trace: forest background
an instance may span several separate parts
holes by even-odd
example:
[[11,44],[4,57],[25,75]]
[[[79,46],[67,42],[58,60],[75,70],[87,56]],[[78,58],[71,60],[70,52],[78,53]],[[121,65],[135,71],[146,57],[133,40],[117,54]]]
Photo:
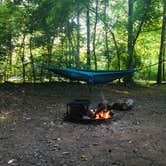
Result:
[[[0,0],[0,82],[10,81],[17,82],[33,82],[33,83],[49,81],[55,81],[57,78],[51,73],[43,69],[43,66],[68,67],[82,69],[105,70],[117,70],[135,68],[140,70],[134,74],[134,80],[153,80],[159,83],[165,80],[165,70],[164,59],[166,55],[165,51],[166,41],[165,43],[166,30],[166,0]],[[131,77],[129,79],[125,81],[131,81]]]

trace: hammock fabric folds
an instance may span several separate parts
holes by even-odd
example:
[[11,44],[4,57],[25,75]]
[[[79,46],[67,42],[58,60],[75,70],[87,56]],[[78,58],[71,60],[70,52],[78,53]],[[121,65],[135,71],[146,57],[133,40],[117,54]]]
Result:
[[51,71],[65,78],[73,80],[84,81],[88,83],[89,84],[101,84],[111,82],[114,80],[118,79],[123,78],[129,75],[134,74],[135,70],[134,69],[120,70],[115,70],[111,71],[107,70],[96,70],[98,71],[92,70],[82,70],[70,68],[58,68],[48,67],[44,67],[45,70]]

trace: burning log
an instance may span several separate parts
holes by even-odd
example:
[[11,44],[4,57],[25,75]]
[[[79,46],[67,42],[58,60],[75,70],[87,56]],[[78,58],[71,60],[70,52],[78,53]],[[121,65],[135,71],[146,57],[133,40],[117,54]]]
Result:
[[89,116],[92,118],[97,119],[101,119],[99,118],[103,119],[107,119],[111,117],[112,114],[113,116],[113,113],[111,111],[112,106],[105,103],[106,102],[102,102],[100,103],[96,106],[92,105],[90,105],[88,113],[88,117]]
[[89,121],[96,122],[100,122],[111,118],[113,114],[111,111],[111,105],[107,104],[109,103],[102,102],[96,105],[93,104],[93,105],[87,100],[74,100],[74,101],[67,104],[67,111],[64,118],[66,120],[68,120],[76,122],[91,122]]
[[112,105],[112,109],[121,110],[128,111],[126,110],[131,110],[133,108],[134,102],[132,99],[129,99],[125,101],[120,100],[117,102],[116,102]]

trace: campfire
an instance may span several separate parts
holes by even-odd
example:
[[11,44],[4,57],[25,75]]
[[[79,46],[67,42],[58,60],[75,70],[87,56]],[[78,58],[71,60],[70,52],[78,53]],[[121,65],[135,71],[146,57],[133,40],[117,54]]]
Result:
[[96,114],[95,119],[107,119],[111,118],[111,116],[110,111],[106,110],[102,110],[104,111],[100,111],[100,112]]
[[69,121],[82,123],[101,122],[106,122],[110,121],[111,118],[112,120],[113,114],[112,110],[114,110],[127,111],[132,109],[134,102],[132,99],[128,99],[126,100],[118,100],[117,102],[111,103],[109,104],[107,101],[103,101],[97,104],[93,104],[88,100],[74,100],[71,102],[67,104],[67,111],[65,115],[64,119]]
[[65,120],[66,120],[83,123],[90,122],[96,122],[107,121],[111,119],[113,115],[112,111],[111,110],[111,106],[103,102],[99,103],[95,105],[96,104],[91,104],[89,100],[75,100],[72,102],[67,104],[67,111],[65,116]]

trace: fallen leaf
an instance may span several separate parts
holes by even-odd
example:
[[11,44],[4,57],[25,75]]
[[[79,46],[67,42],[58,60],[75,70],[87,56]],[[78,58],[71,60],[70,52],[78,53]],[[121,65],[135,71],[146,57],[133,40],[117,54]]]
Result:
[[88,156],[84,155],[82,155],[81,158],[82,161],[87,161],[88,160]]

